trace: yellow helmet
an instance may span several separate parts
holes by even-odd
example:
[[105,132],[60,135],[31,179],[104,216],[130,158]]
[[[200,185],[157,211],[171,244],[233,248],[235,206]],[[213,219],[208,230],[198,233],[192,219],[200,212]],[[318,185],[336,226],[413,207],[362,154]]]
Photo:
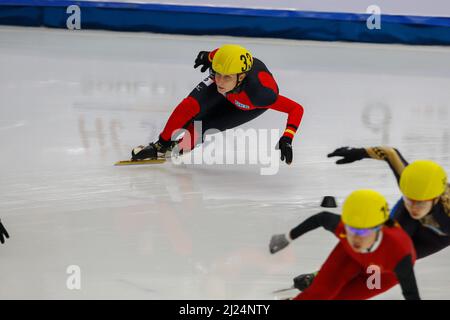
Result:
[[408,165],[403,171],[400,178],[400,190],[402,191],[403,195],[413,200],[420,201],[430,200],[440,196],[445,190],[447,183],[447,175],[444,169],[438,164],[430,160],[417,160]]
[[384,196],[374,190],[366,189],[362,189],[353,192],[347,197],[343,205],[342,218],[343,223],[348,226],[359,229],[365,229],[377,227],[387,221],[389,217],[389,211],[388,204]]
[[250,52],[245,48],[241,46],[232,44],[226,44],[219,48],[213,57],[212,66],[213,71],[225,75],[237,74],[247,72],[251,70],[253,63],[253,58]]

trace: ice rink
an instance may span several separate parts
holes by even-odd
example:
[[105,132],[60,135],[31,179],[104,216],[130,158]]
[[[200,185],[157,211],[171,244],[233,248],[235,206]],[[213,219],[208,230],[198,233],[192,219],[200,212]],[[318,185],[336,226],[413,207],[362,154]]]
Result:
[[[26,298],[54,299],[274,299],[273,290],[291,286],[293,276],[318,269],[337,241],[333,235],[323,230],[309,233],[278,254],[270,255],[268,245],[272,234],[286,232],[319,209],[323,195],[335,195],[340,203],[355,188],[373,188],[383,193],[392,206],[400,194],[388,164],[371,159],[340,167],[325,155],[340,146],[374,146],[382,144],[398,147],[406,159],[430,158],[440,163],[450,173],[450,48],[315,42],[219,37],[174,36],[154,34],[0,27],[0,218],[12,237],[0,249],[0,299]],[[260,165],[179,165],[168,163],[162,165],[115,167],[113,162],[129,158],[131,148],[155,140],[171,111],[205,76],[191,67],[198,51],[214,49],[224,43],[238,43],[246,46],[269,67],[280,87],[280,93],[300,102],[305,107],[305,116],[294,142],[294,162],[290,167],[282,163],[276,175],[260,175]],[[422,299],[450,299],[450,253],[448,249],[416,263],[416,274]],[[268,128],[284,130],[286,115],[270,110],[243,128]],[[69,275],[66,270],[71,264],[81,268],[81,290],[69,290],[66,285]],[[378,298],[385,299],[403,299],[398,286]]]

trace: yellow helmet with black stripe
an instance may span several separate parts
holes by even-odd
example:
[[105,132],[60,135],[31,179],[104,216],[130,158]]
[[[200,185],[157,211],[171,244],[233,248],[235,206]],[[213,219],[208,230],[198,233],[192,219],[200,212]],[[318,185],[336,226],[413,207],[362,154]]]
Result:
[[342,222],[348,226],[359,229],[364,229],[373,228],[381,225],[389,219],[389,211],[388,204],[384,196],[374,190],[366,189],[361,189],[353,192],[347,197],[343,205],[342,214]]
[[225,44],[217,50],[213,58],[212,63],[212,68],[214,72],[224,75],[228,75],[244,73],[250,71],[253,65],[253,58],[251,53],[245,48],[241,46],[233,44]]

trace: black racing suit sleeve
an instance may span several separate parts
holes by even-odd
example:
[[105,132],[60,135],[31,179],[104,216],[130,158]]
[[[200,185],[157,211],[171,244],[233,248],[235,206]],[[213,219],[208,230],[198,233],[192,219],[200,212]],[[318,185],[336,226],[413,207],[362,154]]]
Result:
[[323,211],[308,218],[297,226],[291,230],[289,234],[291,239],[295,239],[312,230],[322,227],[327,230],[334,233],[341,219],[340,215],[329,212]]
[[403,295],[406,300],[420,300],[420,298],[416,280],[414,272],[412,260],[411,255],[407,255],[398,263],[394,270],[402,290]]

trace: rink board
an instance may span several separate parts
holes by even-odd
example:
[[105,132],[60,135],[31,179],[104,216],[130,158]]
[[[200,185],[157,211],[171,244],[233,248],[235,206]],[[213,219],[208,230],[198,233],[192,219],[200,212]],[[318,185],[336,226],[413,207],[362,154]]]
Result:
[[64,1],[0,0],[0,25],[44,26],[55,28],[67,28],[67,20],[72,13],[67,13],[67,8],[74,4],[79,6],[81,11],[81,29],[100,29],[120,31],[142,31],[162,33],[200,35],[220,35],[307,40],[414,44],[429,45],[450,45],[450,17],[444,17],[381,15],[381,29],[370,30],[367,26],[368,14],[284,10],[175,5],[144,3],[130,3],[83,1]]

